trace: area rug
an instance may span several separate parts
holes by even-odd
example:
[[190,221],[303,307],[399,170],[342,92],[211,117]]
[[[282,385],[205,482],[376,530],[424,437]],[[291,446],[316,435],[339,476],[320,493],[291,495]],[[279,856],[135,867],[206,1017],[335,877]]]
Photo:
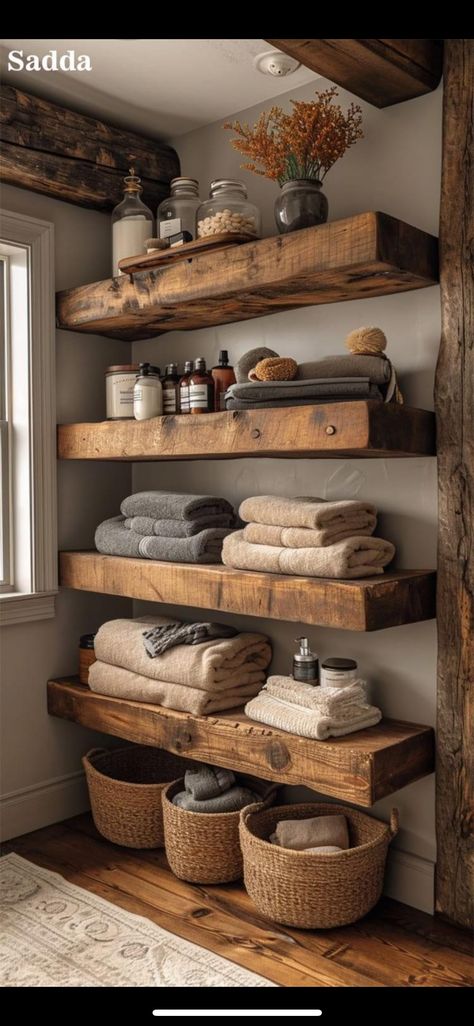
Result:
[[128,912],[89,892],[68,882],[61,876],[36,865],[15,854],[9,854],[0,859],[0,904],[1,910],[0,985],[11,987],[272,987],[274,983],[167,931],[147,919]]

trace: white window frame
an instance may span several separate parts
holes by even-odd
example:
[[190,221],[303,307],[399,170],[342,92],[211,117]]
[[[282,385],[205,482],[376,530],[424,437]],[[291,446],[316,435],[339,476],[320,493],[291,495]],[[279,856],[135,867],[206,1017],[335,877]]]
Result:
[[[29,284],[28,307],[28,363],[25,385],[27,389],[27,448],[29,456],[29,482],[30,534],[29,585],[0,595],[0,625],[52,618],[55,614],[54,602],[58,587],[57,564],[57,506],[56,461],[54,261],[54,227],[51,223],[12,212],[1,210],[0,215],[0,238],[6,245],[22,247],[26,253]],[[10,461],[12,510],[15,514],[15,449],[15,398],[13,393],[11,405],[13,412],[13,429],[10,433]],[[15,359],[15,347],[13,347],[12,364]],[[15,542],[15,525],[13,521],[13,538]],[[9,550],[14,553],[15,543]]]

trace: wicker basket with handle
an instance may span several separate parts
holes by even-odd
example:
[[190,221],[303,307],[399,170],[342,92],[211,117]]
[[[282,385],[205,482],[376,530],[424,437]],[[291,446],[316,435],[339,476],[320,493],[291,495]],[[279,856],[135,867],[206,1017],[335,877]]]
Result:
[[[244,883],[259,912],[271,920],[284,925],[312,929],[324,929],[353,923],[368,913],[381,896],[388,845],[398,831],[398,812],[394,808],[389,825],[351,808],[330,803],[307,803],[266,808],[256,804],[245,808],[240,814],[240,840],[244,864]],[[317,854],[283,848],[269,842],[268,838],[281,819],[299,819],[332,814],[344,814],[348,822],[351,848],[332,854]]]
[[[191,812],[173,804],[172,799],[180,791],[184,790],[184,779],[179,779],[168,785],[162,793],[166,855],[171,869],[178,878],[189,882],[205,884],[231,882],[241,878],[243,871],[242,855],[239,842],[239,811],[222,813],[199,813]],[[254,777],[239,774],[238,783],[260,794],[265,805],[274,800],[278,786]],[[261,804],[251,806],[260,808]]]
[[96,748],[89,751],[82,759],[88,786],[93,818],[97,830],[110,841],[116,844],[133,848],[156,848],[164,846],[163,818],[161,796],[166,784],[188,768],[196,766],[195,762],[154,747],[139,745],[129,745],[108,750]]

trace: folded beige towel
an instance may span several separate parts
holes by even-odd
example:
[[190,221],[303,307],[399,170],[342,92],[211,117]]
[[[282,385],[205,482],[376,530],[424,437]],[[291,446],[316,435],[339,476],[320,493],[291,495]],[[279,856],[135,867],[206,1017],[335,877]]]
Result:
[[325,547],[296,549],[250,543],[244,540],[244,532],[240,530],[229,535],[224,539],[222,558],[224,564],[237,569],[312,577],[347,579],[363,578],[383,573],[383,569],[393,558],[395,551],[393,544],[380,538],[366,537],[352,537]]
[[346,817],[340,814],[318,816],[304,819],[292,819],[282,820],[277,823],[274,832],[270,838],[271,842],[285,848],[296,850],[306,850],[310,848],[330,845],[342,849],[348,849],[350,845],[348,826]]
[[376,515],[376,508],[370,503],[357,500],[342,500],[329,502],[317,497],[286,497],[263,495],[246,498],[240,506],[239,512],[242,519],[248,523],[252,522],[283,527],[298,528],[322,529],[339,531],[360,523],[361,513],[368,525]]
[[366,705],[366,694],[364,682],[357,681],[343,688],[314,686],[306,682],[295,681],[293,677],[273,675],[268,678],[262,690],[269,695],[292,704],[318,712],[322,715],[344,720],[353,718],[353,712],[354,706]]
[[89,678],[89,687],[95,692],[113,697],[159,705],[168,708],[197,715],[205,715],[242,705],[249,696],[255,695],[262,682],[230,687],[217,693],[212,693],[177,683],[151,680],[147,677],[97,660],[90,669]]
[[170,649],[153,659],[148,656],[143,643],[143,632],[151,626],[172,624],[177,622],[164,617],[145,617],[138,619],[123,619],[110,621],[101,626],[95,636],[94,646],[97,659],[142,675],[151,679],[179,684],[209,692],[216,692],[243,685],[262,684],[265,679],[265,671],[270,662],[272,653],[268,639],[263,634],[241,633],[231,638],[210,640],[194,646],[182,645]]
[[342,848],[336,845],[324,845],[320,846],[312,847],[305,849],[305,853],[320,854],[333,854],[339,852],[343,850]]
[[375,515],[369,515],[362,512],[353,514],[350,519],[350,526],[329,527],[320,529],[283,527],[256,523],[247,524],[243,532],[244,540],[251,543],[294,548],[324,547],[353,536],[369,536],[373,534],[377,521]]
[[250,718],[278,729],[304,737],[322,741],[330,737],[340,737],[373,726],[380,721],[382,714],[378,708],[368,705],[354,705],[351,718],[328,717],[317,711],[300,707],[275,697],[262,690],[257,696],[246,704],[245,713]]

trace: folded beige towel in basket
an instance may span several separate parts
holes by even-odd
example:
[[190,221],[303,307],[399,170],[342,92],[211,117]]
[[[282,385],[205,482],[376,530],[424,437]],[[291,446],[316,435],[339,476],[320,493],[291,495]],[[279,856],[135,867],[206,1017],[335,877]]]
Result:
[[358,500],[326,501],[318,497],[287,497],[267,495],[248,497],[240,505],[239,512],[242,519],[248,523],[252,522],[289,528],[300,527],[338,533],[342,530],[351,529],[355,535],[360,526],[375,525],[376,509],[373,504]]
[[206,715],[220,710],[231,709],[243,704],[249,697],[255,695],[262,682],[233,686],[216,693],[212,693],[177,683],[153,680],[148,677],[97,660],[89,669],[89,686],[92,691],[113,697],[159,705],[163,707],[190,713],[196,715]]
[[97,659],[128,670],[154,680],[180,684],[210,692],[224,691],[231,687],[261,683],[265,680],[265,671],[271,661],[272,651],[268,640],[263,634],[241,633],[230,638],[209,640],[195,646],[181,645],[168,650],[151,660],[144,647],[143,632],[151,626],[173,624],[177,621],[164,617],[149,617],[136,619],[122,619],[109,621],[101,626],[95,636],[94,646]]
[[274,832],[270,837],[271,842],[282,847],[297,850],[306,850],[312,848],[324,846],[335,846],[339,849],[348,849],[350,845],[347,818],[341,814],[330,815],[319,816],[303,819],[292,819],[282,820],[277,823]]
[[325,547],[296,549],[250,543],[244,540],[244,531],[237,531],[225,537],[222,552],[222,560],[225,565],[244,570],[312,577],[343,579],[351,579],[367,577],[383,573],[383,568],[393,559],[395,548],[392,543],[379,538],[367,537],[352,537]]

